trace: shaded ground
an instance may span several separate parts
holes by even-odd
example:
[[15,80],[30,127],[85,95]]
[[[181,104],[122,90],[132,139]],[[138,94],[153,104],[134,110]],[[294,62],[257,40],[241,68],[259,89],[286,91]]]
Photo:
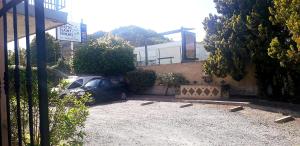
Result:
[[230,145],[276,145],[280,146],[285,145],[300,145],[300,119],[284,124],[278,124],[274,123],[274,119],[281,117],[281,114],[274,113],[248,108],[242,111],[234,113],[227,112],[231,106],[221,105],[195,104],[192,107],[178,108],[185,103],[167,102],[157,102],[151,105],[141,106],[145,101],[136,101],[132,100],[127,102],[96,106],[90,108],[90,115],[86,123],[86,136],[85,145],[134,145],[151,145],[155,146],[160,145]]

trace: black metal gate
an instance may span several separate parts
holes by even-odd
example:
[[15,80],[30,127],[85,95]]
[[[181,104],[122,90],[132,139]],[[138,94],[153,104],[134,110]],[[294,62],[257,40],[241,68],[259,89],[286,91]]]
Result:
[[[45,34],[44,2],[44,0],[34,0],[35,18],[34,17],[35,23],[29,21],[29,13],[28,15],[29,4],[28,0],[2,0],[2,8],[0,11],[0,15],[2,23],[0,34],[3,38],[0,37],[3,46],[0,50],[4,52],[4,59],[5,65],[4,80],[1,79],[0,81],[4,81],[4,88],[5,94],[1,93],[1,101],[6,101],[6,103],[1,103],[1,107],[5,106],[7,110],[1,110],[1,138],[0,146],[23,145],[24,135],[22,135],[22,128],[28,127],[29,133],[30,145],[39,145],[38,143],[34,143],[33,111],[32,107],[33,102],[32,95],[32,70],[30,58],[31,58],[30,53],[30,26],[35,25],[37,53],[37,74],[38,86],[39,114],[40,145],[47,146],[49,143],[49,130],[48,107],[47,82],[46,63]],[[25,28],[26,46],[26,91],[28,110],[28,125],[24,126],[24,123],[21,123],[21,116],[20,89],[21,83],[20,79],[19,54],[19,37],[18,26],[23,23]],[[13,73],[9,73],[8,56],[8,35],[13,35],[14,45],[14,60],[15,64]],[[10,100],[12,94],[14,94],[16,98],[16,115],[13,116],[16,117],[17,132],[16,135],[17,139],[12,139],[12,125]],[[24,20],[17,19],[18,12],[17,5],[24,6]],[[9,32],[8,29],[8,17],[12,17],[13,31]],[[11,77],[15,79],[11,88],[10,81]],[[14,93],[10,93],[12,90]]]

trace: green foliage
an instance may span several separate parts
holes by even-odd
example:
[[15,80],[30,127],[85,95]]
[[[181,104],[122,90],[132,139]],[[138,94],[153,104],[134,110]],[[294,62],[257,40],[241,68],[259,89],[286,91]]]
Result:
[[71,65],[66,62],[65,60],[61,58],[61,59],[58,60],[57,64],[51,67],[52,69],[62,73],[65,74],[70,74],[71,72]]
[[189,82],[182,74],[174,73],[167,73],[163,74],[160,74],[158,78],[159,83],[167,87],[165,93],[166,96],[168,92],[168,88],[175,87],[177,91],[180,87],[180,85],[184,85],[189,84]]
[[[254,0],[220,0],[215,2],[219,15],[209,15],[203,23],[207,34],[205,38],[206,48],[211,54],[204,66],[206,72],[220,77],[224,77],[228,75],[232,76],[236,80],[242,80],[246,74],[246,67],[254,63],[256,70],[256,76],[260,94],[264,96],[270,96],[280,100],[295,100],[295,98],[290,98],[290,96],[296,97],[300,95],[299,80],[299,69],[297,43],[297,29],[299,13],[299,0]],[[288,4],[293,2],[295,5]],[[293,22],[293,24],[287,22]]]
[[[57,62],[61,57],[61,47],[59,43],[54,37],[47,33],[46,34],[46,40],[47,58],[47,65],[52,66],[56,64]],[[35,37],[30,44],[31,49],[31,53],[32,65],[35,65],[36,67],[37,56],[36,39]]]
[[246,66],[250,63],[250,56],[251,58],[250,50],[245,42],[248,38],[246,30],[246,26],[245,19],[242,15],[237,15],[235,14],[230,17],[226,19],[226,16],[215,16],[211,15],[204,20],[205,29],[208,33],[205,39],[206,45],[205,47],[211,54],[205,66],[205,68],[208,74],[212,74],[213,73],[210,68],[214,68],[213,69],[217,76],[221,77],[225,77],[227,74],[231,76],[236,80],[241,80],[245,75],[245,70]]
[[271,15],[270,18],[274,25],[279,25],[283,27],[283,29],[289,33],[283,37],[281,36],[276,36],[272,41],[270,45],[269,52],[270,56],[279,60],[282,66],[286,66],[290,63],[295,64],[299,64],[300,62],[300,12],[299,14],[300,10],[299,4],[300,6],[300,1],[298,0],[274,0],[274,7],[270,8]]
[[[67,96],[61,100],[56,92],[52,92],[48,91],[49,105],[50,137],[50,145],[77,145],[82,144],[84,133],[82,129],[84,127],[84,123],[88,115],[88,110],[85,104],[90,101],[89,95],[87,94],[79,98],[75,96]],[[20,72],[20,89],[21,117],[23,142],[24,146],[29,144],[29,139],[28,98],[26,90],[27,90],[26,86],[25,69],[21,67]],[[39,108],[38,101],[37,72],[34,68],[32,74],[32,82],[33,114],[34,134],[34,138],[35,144],[38,144],[40,140],[40,132],[38,128],[39,124]],[[10,85],[9,92],[10,93],[11,121],[12,135],[13,143],[17,143],[17,122],[16,118],[17,108],[17,103],[14,85],[14,80],[13,76],[10,76],[9,85]],[[10,74],[13,74],[13,69],[11,66],[9,69]],[[48,87],[53,86],[54,82],[50,81]]]
[[75,73],[80,74],[86,74],[107,75],[120,75],[124,74],[129,71],[134,70],[135,66],[134,65],[134,61],[133,48],[125,41],[117,37],[113,36],[107,36],[97,40],[92,40],[82,46],[76,50],[73,62],[74,68]]
[[130,90],[134,92],[140,92],[145,90],[151,87],[155,84],[156,78],[157,77],[155,72],[151,70],[145,70],[139,69],[137,70],[128,72],[126,76],[126,79],[129,85]]
[[217,49],[215,54],[214,55],[210,55],[204,64],[204,70],[207,74],[211,75],[213,74],[219,77],[223,77],[223,78],[227,76],[228,69],[226,65],[226,61],[224,57],[221,53],[223,53],[219,50],[221,49]]
[[50,137],[51,145],[82,145],[85,134],[83,130],[84,126],[84,122],[86,121],[88,114],[89,116],[88,107],[85,105],[91,100],[89,94],[85,94],[79,98],[77,96],[71,95],[66,96],[63,98],[59,98],[57,95],[51,98],[50,103],[53,107],[49,108],[50,130]]
[[[20,48],[18,54],[19,52],[18,56],[19,54],[19,63],[21,66],[25,66],[26,64],[26,50],[24,48]],[[15,65],[15,53],[11,50],[9,50],[8,55],[8,64],[11,65]]]

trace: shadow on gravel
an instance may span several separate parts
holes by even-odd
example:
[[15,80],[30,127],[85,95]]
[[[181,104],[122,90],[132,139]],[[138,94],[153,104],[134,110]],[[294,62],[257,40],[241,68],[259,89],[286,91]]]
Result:
[[299,104],[287,103],[281,102],[271,101],[260,99],[256,97],[235,97],[228,99],[231,101],[238,101],[245,102],[245,101],[250,103],[248,106],[254,109],[256,109],[270,112],[281,113],[284,115],[292,115],[293,117],[300,118],[300,106]]
[[107,105],[119,103],[123,103],[129,101],[127,100],[118,100],[116,101],[107,101],[95,103],[91,105],[88,106],[91,107],[100,106],[103,105]]
[[[247,102],[249,103],[242,106],[247,106],[251,108],[269,112],[280,113],[284,115],[291,115],[296,118],[300,118],[300,105],[298,104],[271,101],[260,99],[256,97],[232,97],[228,99],[222,99],[223,102],[218,103],[219,100],[210,100],[216,102],[206,103],[209,104],[226,104],[226,101],[233,102]],[[148,95],[134,95],[129,98],[129,100],[147,101],[160,102],[184,102],[179,100],[178,100],[173,96],[166,96]],[[197,100],[194,102],[197,103],[196,101],[206,101],[204,100]]]

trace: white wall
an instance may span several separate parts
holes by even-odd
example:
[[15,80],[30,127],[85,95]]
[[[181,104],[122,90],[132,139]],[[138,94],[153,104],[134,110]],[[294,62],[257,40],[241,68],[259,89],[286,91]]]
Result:
[[[181,41],[177,41],[175,42],[170,42],[162,44],[147,46],[148,51],[148,55],[149,65],[158,64],[158,58],[170,57],[174,57],[172,59],[172,63],[170,59],[161,59],[160,64],[166,64],[177,63],[181,63],[182,58],[181,57]],[[200,60],[206,60],[209,54],[204,48],[204,44],[202,43],[197,43],[196,48],[196,58],[198,58]],[[137,61],[140,62],[145,62],[145,47],[138,47],[134,49],[134,54],[138,55],[137,56]]]

